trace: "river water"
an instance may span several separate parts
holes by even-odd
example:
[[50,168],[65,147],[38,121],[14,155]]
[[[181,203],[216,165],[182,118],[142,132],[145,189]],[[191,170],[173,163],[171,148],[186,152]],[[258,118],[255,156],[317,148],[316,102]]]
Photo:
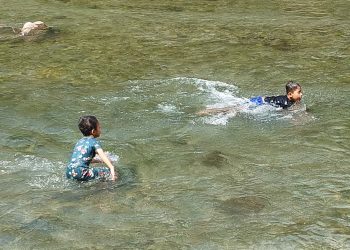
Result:
[[[350,156],[350,121],[349,114],[350,98],[350,23],[349,16],[350,0],[235,1],[221,0],[207,1],[43,0],[10,1],[0,0],[0,149],[0,244],[3,249],[348,249],[350,245]],[[79,117],[86,114],[97,115],[102,127],[101,141],[104,149],[118,159],[116,164],[120,177],[117,182],[101,182],[79,183],[65,179],[64,172],[73,146],[81,136],[76,125]],[[246,103],[250,96],[284,94],[284,84],[291,79],[298,81],[303,85],[303,104],[288,112],[269,107],[252,107]],[[13,32],[26,21],[43,21],[50,26],[50,32],[38,37],[24,39]],[[196,113],[204,108],[234,106],[237,112],[199,117]]]

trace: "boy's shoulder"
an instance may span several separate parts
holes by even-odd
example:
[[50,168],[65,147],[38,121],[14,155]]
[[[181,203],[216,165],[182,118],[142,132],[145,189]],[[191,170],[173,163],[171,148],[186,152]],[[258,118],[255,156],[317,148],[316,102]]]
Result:
[[293,102],[288,99],[287,95],[280,95],[278,96],[273,96],[265,97],[264,100],[267,103],[280,107],[284,108],[284,109],[289,107],[293,105]]
[[264,101],[267,102],[284,102],[288,100],[289,100],[287,96],[288,95],[280,95],[276,96],[268,96],[264,97]]
[[99,143],[98,139],[93,137],[82,137],[78,142],[78,144],[84,144],[82,143],[89,144],[93,144],[97,142],[98,143]]

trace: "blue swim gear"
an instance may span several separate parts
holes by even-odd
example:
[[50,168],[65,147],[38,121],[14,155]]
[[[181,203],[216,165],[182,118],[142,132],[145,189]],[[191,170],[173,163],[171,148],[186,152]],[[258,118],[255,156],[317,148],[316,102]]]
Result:
[[284,109],[286,109],[292,106],[295,102],[288,99],[287,95],[283,95],[279,96],[271,96],[265,97],[259,96],[250,98],[250,102],[251,102],[258,106],[265,104],[269,104],[276,107],[280,107]]
[[250,98],[250,102],[251,102],[257,105],[258,106],[262,105],[264,104],[264,100],[262,96],[256,96],[258,97],[254,97]]

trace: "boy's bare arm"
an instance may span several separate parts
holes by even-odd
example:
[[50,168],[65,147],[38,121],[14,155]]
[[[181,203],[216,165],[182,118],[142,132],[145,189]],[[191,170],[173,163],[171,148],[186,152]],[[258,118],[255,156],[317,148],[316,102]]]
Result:
[[103,162],[108,166],[111,172],[112,180],[116,180],[117,179],[117,175],[115,173],[114,167],[109,159],[101,148],[97,149],[96,151],[100,157]]

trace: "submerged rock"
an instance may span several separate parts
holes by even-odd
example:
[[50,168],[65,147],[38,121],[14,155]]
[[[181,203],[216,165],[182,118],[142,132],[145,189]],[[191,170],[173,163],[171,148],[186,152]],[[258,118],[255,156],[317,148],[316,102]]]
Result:
[[204,156],[203,161],[202,159],[203,164],[208,165],[206,166],[211,166],[220,167],[228,162],[228,161],[227,157],[220,151],[217,150],[213,151]]
[[222,201],[220,201],[219,208],[227,213],[234,215],[237,214],[255,213],[259,212],[263,209],[265,208],[268,203],[269,202],[265,199],[260,197],[254,196],[243,196],[245,197],[240,197],[232,198]]

